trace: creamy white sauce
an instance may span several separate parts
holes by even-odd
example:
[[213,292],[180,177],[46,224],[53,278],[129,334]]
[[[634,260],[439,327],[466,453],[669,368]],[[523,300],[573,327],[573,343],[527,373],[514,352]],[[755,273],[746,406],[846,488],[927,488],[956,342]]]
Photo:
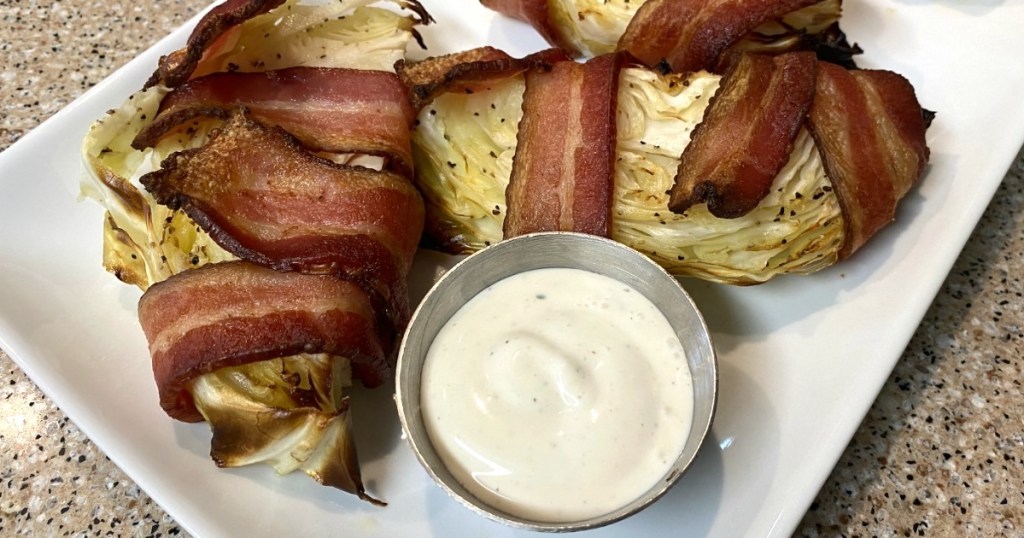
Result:
[[683,449],[691,425],[693,408],[692,382],[682,346],[664,315],[644,295],[609,277],[575,269],[557,268],[529,271],[505,279],[480,292],[450,319],[434,340],[425,361],[421,389],[422,413],[430,439],[453,476],[481,501],[513,515],[544,522],[576,521],[607,514],[637,499],[664,477]]

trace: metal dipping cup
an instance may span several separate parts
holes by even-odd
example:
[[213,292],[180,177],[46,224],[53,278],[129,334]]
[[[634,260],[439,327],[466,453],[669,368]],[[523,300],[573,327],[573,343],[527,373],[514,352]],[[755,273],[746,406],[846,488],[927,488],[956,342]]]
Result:
[[[630,248],[602,237],[566,232],[550,232],[526,235],[506,240],[479,251],[456,265],[435,283],[413,315],[400,347],[396,379],[396,402],[404,433],[419,461],[442,489],[477,514],[512,527],[546,532],[568,532],[600,527],[636,514],[662,496],[685,472],[695,458],[712,424],[717,401],[718,375],[716,354],[706,325],[694,302],[677,280],[649,258]],[[480,501],[453,477],[433,447],[421,415],[421,376],[425,358],[437,333],[464,304],[487,287],[507,277],[530,270],[556,267],[575,268],[607,276],[630,286],[654,303],[666,317],[683,346],[693,382],[694,401],[692,425],[685,446],[673,465],[657,483],[637,499],[606,514],[580,521],[554,522],[534,521],[501,511]]]

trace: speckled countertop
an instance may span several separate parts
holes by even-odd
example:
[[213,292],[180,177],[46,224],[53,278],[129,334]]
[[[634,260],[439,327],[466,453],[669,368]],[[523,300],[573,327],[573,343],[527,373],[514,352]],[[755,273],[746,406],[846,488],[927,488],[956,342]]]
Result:
[[[1024,536],[1024,400],[1021,387],[1024,355],[1024,159],[1022,154],[1012,167],[892,375],[796,533],[808,536]],[[4,353],[0,350],[0,535],[178,535],[184,532],[51,403]],[[0,151],[200,10],[208,0],[146,1],[141,2],[81,0],[0,0]]]

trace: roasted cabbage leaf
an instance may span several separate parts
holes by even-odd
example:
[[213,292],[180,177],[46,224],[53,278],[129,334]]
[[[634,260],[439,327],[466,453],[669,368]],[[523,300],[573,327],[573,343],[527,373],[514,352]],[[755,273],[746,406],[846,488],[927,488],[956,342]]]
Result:
[[[642,67],[629,67],[621,72],[618,98],[615,191],[612,209],[612,238],[647,254],[673,273],[733,284],[759,284],[780,273],[811,273],[835,262],[843,239],[842,214],[813,141],[806,131],[800,131],[789,161],[775,179],[770,193],[751,213],[735,219],[718,219],[701,204],[678,216],[667,209],[668,196],[682,152],[718,86],[720,77],[706,72],[664,75]],[[419,184],[428,206],[428,232],[434,244],[451,253],[469,253],[500,240],[505,212],[505,191],[511,171],[524,84],[522,76],[495,84],[487,91],[443,95],[421,111],[413,138]]]
[[[341,356],[300,354],[218,370],[195,378],[191,388],[193,399],[213,430],[211,457],[222,467],[268,462],[281,474],[300,469],[321,483],[352,492],[371,502],[380,503],[363,492],[349,424],[348,402],[341,389],[351,383],[350,362]],[[141,129],[152,121],[168,88],[159,85],[137,92],[90,127],[82,148],[86,173],[81,192],[99,202],[107,211],[103,226],[103,264],[121,280],[145,289],[180,272],[236,258],[218,245],[183,212],[158,204],[139,182],[140,177],[159,168],[162,161],[174,152],[203,145],[222,121],[214,119],[196,120],[185,129],[165,137],[154,147],[137,151],[130,144]],[[422,13],[406,14],[372,4],[401,8],[414,5],[404,1],[350,0],[310,3],[288,0],[272,11],[253,18],[228,31],[205,55],[193,76],[223,71],[261,71],[299,66],[392,70],[395,62],[404,57]],[[371,156],[321,155],[336,161],[380,166],[380,158]]]
[[[644,4],[644,0],[553,0],[548,4],[549,14],[553,24],[566,44],[583,57],[592,57],[616,51],[618,42],[639,8]],[[822,0],[822,1],[792,12],[779,19],[763,24],[733,46],[733,50],[769,52],[782,52],[799,47],[802,41],[823,33],[839,21],[841,14],[841,0]]]

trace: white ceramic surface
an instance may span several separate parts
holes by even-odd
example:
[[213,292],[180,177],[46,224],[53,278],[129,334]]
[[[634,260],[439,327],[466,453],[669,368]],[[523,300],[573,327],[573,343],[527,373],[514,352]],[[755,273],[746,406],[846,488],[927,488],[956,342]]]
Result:
[[[923,105],[939,113],[928,134],[933,159],[921,183],[902,204],[896,221],[851,260],[813,276],[782,278],[754,288],[734,288],[686,280],[685,285],[706,316],[720,354],[720,405],[709,443],[688,474],[666,497],[636,517],[584,535],[787,536],[794,529],[880,389],[1024,140],[1024,109],[1018,101],[1024,82],[1024,0],[848,0],[842,28],[868,52],[859,59],[860,65],[903,72],[914,84]],[[120,283],[100,268],[102,210],[92,201],[78,202],[79,144],[89,123],[141,86],[161,54],[183,44],[187,31],[179,31],[158,44],[0,155],[0,345],[103,451],[192,533],[202,536],[441,535],[509,536],[521,533],[472,514],[433,485],[402,440],[389,388],[356,394],[354,403],[360,454],[368,489],[391,504],[382,510],[298,476],[278,477],[267,467],[217,471],[208,458],[209,429],[170,421],[158,407],[144,338],[134,315],[138,291]],[[435,54],[489,43],[517,55],[546,46],[526,25],[499,18],[472,0],[423,0],[439,22],[422,33]],[[415,268],[414,297],[418,297],[452,260],[438,254],[422,253]]]

